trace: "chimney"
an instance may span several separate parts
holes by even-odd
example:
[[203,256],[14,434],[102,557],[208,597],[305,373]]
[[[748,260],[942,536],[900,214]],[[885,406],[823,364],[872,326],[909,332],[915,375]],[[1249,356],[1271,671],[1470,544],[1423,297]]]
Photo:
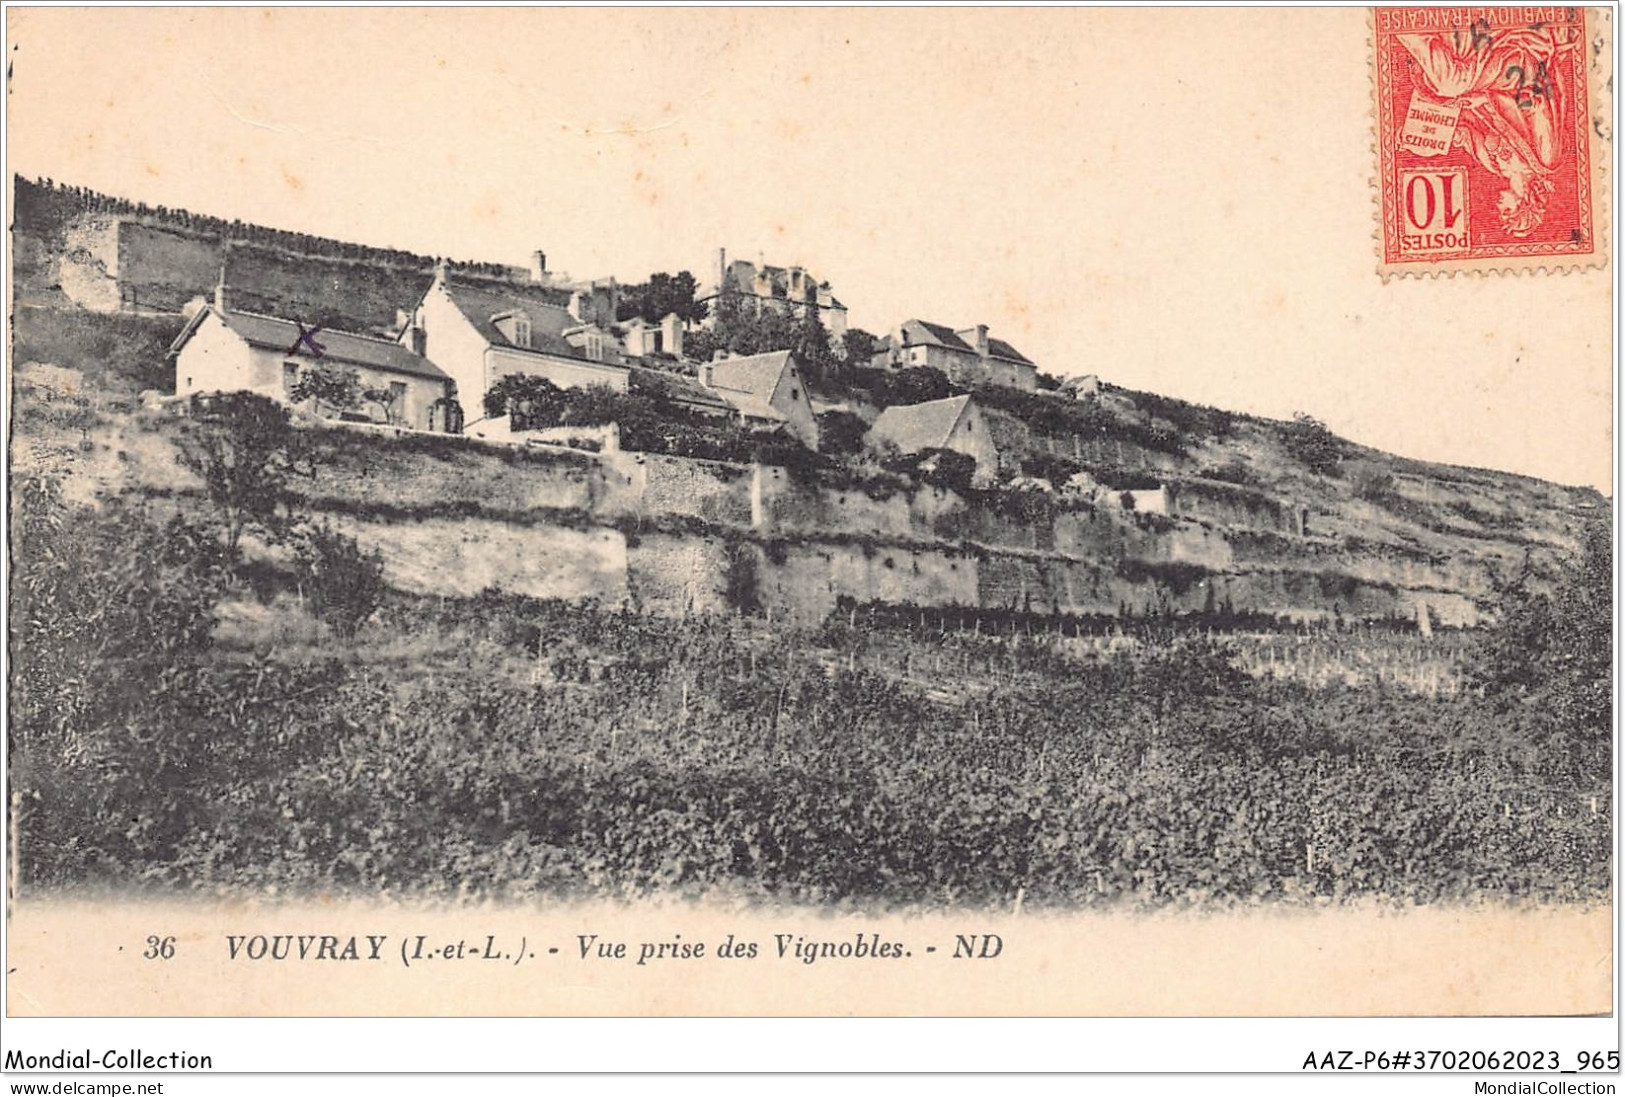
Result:
[[545,283],[549,281],[546,257],[546,253],[541,250],[531,252],[530,273],[530,278],[533,283]]
[[664,351],[676,357],[681,358],[683,354],[683,341],[684,331],[681,319],[673,312],[666,315],[661,322],[662,344]]
[[583,318],[585,293],[577,288],[571,295],[568,306],[568,310],[572,318],[579,323],[585,322]]
[[226,263],[222,261],[216,286],[214,290],[213,307],[217,314],[223,315],[226,310],[227,293],[226,270]]
[[988,325],[979,323],[975,328],[975,348],[979,356],[986,358],[989,354],[988,341]]
[[719,292],[724,289],[727,277],[727,257],[725,248],[719,248],[717,254],[717,267],[718,277],[717,288]]

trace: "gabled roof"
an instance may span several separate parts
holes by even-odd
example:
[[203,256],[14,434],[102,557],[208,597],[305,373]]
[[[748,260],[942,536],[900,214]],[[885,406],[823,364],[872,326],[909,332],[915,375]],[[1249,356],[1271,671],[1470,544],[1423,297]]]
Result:
[[954,330],[945,326],[917,319],[911,319],[904,322],[901,327],[905,343],[909,345],[937,345],[948,349],[975,354],[974,348],[964,342]]
[[[506,349],[588,360],[582,352],[563,338],[563,331],[581,324],[566,308],[558,303],[559,291],[540,287],[533,288],[500,286],[476,287],[448,281],[444,288],[459,310],[489,344]],[[493,320],[505,313],[521,313],[530,320],[531,338],[529,347],[512,343]]]
[[734,408],[729,402],[689,377],[667,371],[638,366],[630,366],[629,387],[634,392],[665,399],[674,403],[691,405],[720,412],[731,412]]
[[892,442],[905,454],[935,448],[946,448],[972,399],[967,394],[913,405],[892,406],[884,410],[871,427],[870,435]]
[[[910,345],[934,345],[955,351],[973,354],[977,353],[975,346],[964,339],[961,333],[942,325],[912,318],[901,325],[905,340]],[[1027,365],[1035,365],[1006,341],[988,337],[988,356]]]
[[1006,341],[989,337],[988,344],[990,357],[995,357],[1027,365],[1036,365],[1032,361],[1021,354]]
[[[440,381],[450,380],[448,376],[430,361],[398,343],[368,336],[322,328],[314,332],[293,320],[228,309],[221,313],[209,304],[197,314],[172,344],[171,353],[177,353],[207,316],[219,316],[228,328],[252,346],[273,350],[301,360],[352,365]],[[308,342],[302,342],[302,333],[322,349],[318,359]]]
[[711,387],[725,391],[725,395],[744,394],[765,402],[770,402],[786,370],[791,365],[792,351],[781,350],[761,354],[724,359],[709,364],[711,375]]

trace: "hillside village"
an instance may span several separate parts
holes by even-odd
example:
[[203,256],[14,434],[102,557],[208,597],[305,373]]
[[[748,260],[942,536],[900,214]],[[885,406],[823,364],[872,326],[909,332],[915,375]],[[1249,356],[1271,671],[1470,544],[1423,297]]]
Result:
[[421,256],[144,206],[77,188],[17,180],[13,240],[9,760],[20,894],[460,903],[669,896],[845,911],[1236,910],[1256,904],[1380,904],[1579,903],[1605,910],[1613,887],[1611,572],[1604,497],[1514,474],[1408,460],[1341,440],[1310,415],[1274,422],[1117,386],[1087,359],[1039,363],[973,317],[937,317],[927,302],[882,335],[852,325],[838,279],[718,252],[715,270],[579,280],[554,272],[540,252],[524,267]]
[[[493,586],[539,596],[589,597],[672,613],[743,608],[816,620],[844,603],[992,609],[1051,618],[1226,614],[1278,621],[1372,621],[1424,629],[1478,624],[1508,576],[1545,581],[1578,552],[1580,525],[1606,503],[1598,495],[1513,475],[1398,459],[1337,438],[1309,415],[1278,423],[1123,389],[1097,376],[1087,360],[1037,364],[982,322],[956,327],[914,315],[879,336],[853,327],[835,285],[802,268],[717,254],[710,270],[579,280],[553,270],[539,249],[525,267],[429,258],[132,204],[94,192],[17,179],[16,383],[41,400],[82,364],[53,360],[49,336],[67,317],[142,346],[139,363],[100,384],[140,400],[146,416],[184,414],[198,397],[247,390],[292,408],[299,422],[355,431],[371,445],[363,480],[340,464],[319,473],[309,499],[385,559],[390,581],[403,589],[470,594]],[[119,490],[164,492],[174,463],[144,462],[115,422]],[[458,445],[459,477],[423,457],[439,437]],[[749,556],[749,592],[739,593],[740,552]],[[448,502],[473,508],[447,519]]]

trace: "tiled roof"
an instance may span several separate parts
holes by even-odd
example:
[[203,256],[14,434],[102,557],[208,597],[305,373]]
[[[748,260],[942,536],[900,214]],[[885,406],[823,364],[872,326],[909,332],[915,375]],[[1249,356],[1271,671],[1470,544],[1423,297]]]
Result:
[[782,376],[789,365],[792,353],[786,349],[762,354],[725,359],[709,364],[712,387],[732,393],[747,394],[763,402],[770,402]]
[[[564,330],[581,324],[558,301],[559,291],[539,287],[531,290],[519,287],[476,287],[448,282],[446,289],[459,310],[491,345],[518,350],[586,360],[585,354],[562,337]],[[510,312],[522,313],[530,320],[531,338],[528,348],[511,342],[492,318]]]
[[630,387],[633,392],[663,398],[675,403],[693,405],[720,411],[729,411],[733,407],[726,400],[689,377],[667,371],[638,366],[630,366]]
[[989,354],[991,356],[1029,365],[1035,365],[1031,361],[1021,354],[1007,342],[990,337],[988,340]]
[[964,342],[954,330],[945,326],[916,319],[912,319],[904,322],[902,329],[907,344],[912,345],[920,344],[941,346],[948,349],[975,354],[974,348]]
[[[321,349],[320,361],[343,363],[437,380],[447,380],[448,376],[431,362],[400,344],[370,337],[324,328],[309,336]],[[316,359],[309,344],[301,342],[301,326],[297,321],[226,309],[220,316],[228,327],[251,345],[279,351],[293,357]],[[215,312],[212,305],[204,311]]]
[[932,448],[945,448],[971,399],[968,394],[914,405],[893,406],[885,409],[875,421],[870,432],[873,436],[892,442],[904,453],[913,453]]
[[[973,354],[977,353],[974,345],[966,341],[961,333],[942,325],[916,319],[903,322],[902,329],[907,343],[940,346],[950,350]],[[1034,364],[1006,341],[989,337],[988,342],[988,356],[1025,364]]]

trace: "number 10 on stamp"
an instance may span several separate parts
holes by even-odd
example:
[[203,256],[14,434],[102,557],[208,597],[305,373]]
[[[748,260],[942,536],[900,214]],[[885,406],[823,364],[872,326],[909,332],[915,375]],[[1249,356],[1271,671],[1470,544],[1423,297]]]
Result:
[[1399,237],[1402,252],[1467,253],[1471,247],[1469,220],[1466,215],[1467,206],[1468,174],[1464,169],[1428,169],[1401,172],[1399,179],[1403,231]]

